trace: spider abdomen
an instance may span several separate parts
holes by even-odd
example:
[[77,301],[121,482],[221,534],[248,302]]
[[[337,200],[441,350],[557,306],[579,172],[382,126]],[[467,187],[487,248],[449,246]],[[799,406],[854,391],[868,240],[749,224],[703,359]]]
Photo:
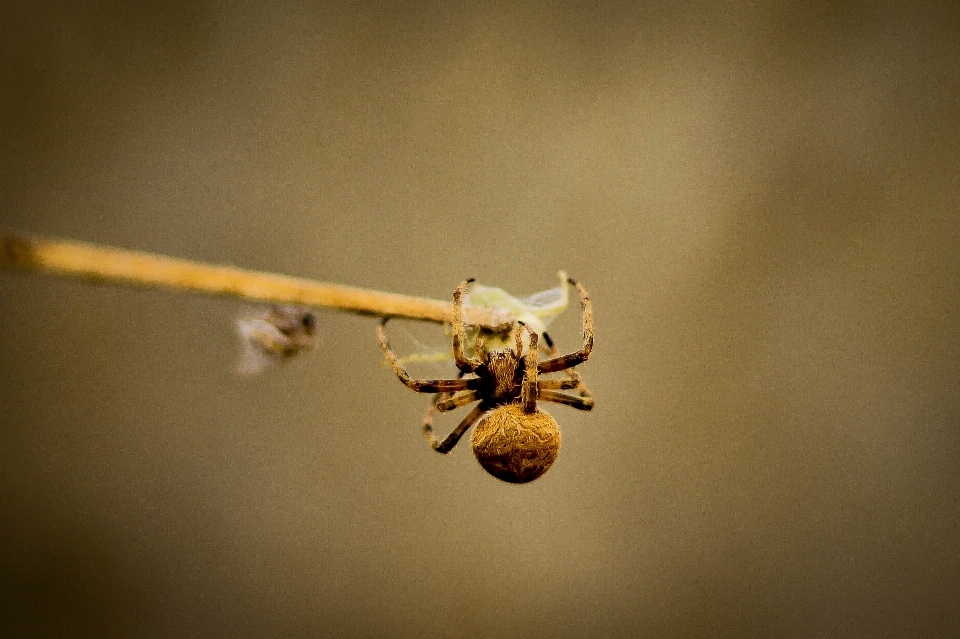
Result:
[[538,409],[532,413],[525,413],[522,404],[514,403],[500,406],[489,412],[474,429],[472,436],[472,447],[475,455],[483,468],[497,478],[510,483],[526,483],[543,475],[555,461],[559,453],[561,438],[557,423],[549,413]]

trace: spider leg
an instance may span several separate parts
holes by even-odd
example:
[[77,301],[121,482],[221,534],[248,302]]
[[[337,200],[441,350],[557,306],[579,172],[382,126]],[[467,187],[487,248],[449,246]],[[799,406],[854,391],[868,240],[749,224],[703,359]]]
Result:
[[539,364],[539,373],[546,373],[559,371],[571,368],[587,360],[592,350],[594,338],[593,329],[592,305],[588,295],[583,286],[571,277],[567,280],[576,287],[581,298],[582,318],[583,345],[581,349],[572,353],[544,361]]
[[401,381],[409,388],[417,392],[432,393],[467,390],[475,388],[479,378],[426,380],[412,378],[400,363],[396,355],[390,347],[386,335],[384,327],[389,318],[384,318],[378,329],[378,333],[381,349]]
[[450,411],[480,399],[478,395],[477,391],[470,390],[451,396],[446,397],[434,404],[437,410],[441,412],[445,412]]
[[522,332],[524,328],[527,328],[524,323],[518,321],[514,329],[514,335],[515,341],[514,354],[516,358],[520,359],[523,348],[522,337]]
[[594,401],[592,395],[581,397],[570,396],[560,392],[552,390],[541,390],[538,398],[542,401],[548,401],[567,405],[580,410],[591,410],[594,405]]
[[449,452],[458,442],[466,431],[488,410],[487,406],[481,401],[442,442],[438,442],[431,432],[425,428],[424,433],[430,442],[432,447],[438,452],[445,454]]
[[[563,371],[568,377],[576,382],[573,386],[547,386],[543,388],[568,389],[581,388],[581,396],[585,396],[590,395],[590,391],[585,386],[578,372],[573,368],[563,369]],[[546,344],[541,344],[540,349],[548,358],[555,358],[560,357],[560,353],[554,344],[548,333],[545,331],[541,334]]]
[[[537,408],[536,404],[539,388],[537,379],[538,369],[538,334],[524,324],[519,324],[528,331],[530,340],[528,350],[524,360],[525,369],[522,390],[521,392],[524,412],[529,414],[536,412]],[[518,354],[519,356],[520,334],[518,330]]]
[[462,406],[478,399],[473,391],[469,391],[456,395],[445,393],[436,395],[423,420],[422,429],[423,434],[435,449],[438,445],[438,441],[433,433],[432,424],[433,417],[436,411],[444,412]]
[[423,426],[424,430],[430,430],[433,423],[433,415],[438,410],[437,406],[440,402],[445,401],[453,397],[457,393],[437,393],[430,401],[430,405],[427,409],[427,412],[423,416]]
[[537,388],[540,390],[569,390],[582,388],[582,383],[577,379],[565,378],[567,379],[545,379],[537,381]]
[[579,397],[581,398],[592,407],[594,402],[593,393],[581,382],[578,387],[579,393]]
[[462,282],[455,291],[453,297],[454,301],[453,320],[453,352],[456,364],[459,370],[463,372],[471,372],[482,364],[478,359],[466,357],[463,351],[463,344],[466,340],[466,334],[464,322],[463,304],[462,297],[466,289],[475,279],[471,278]]
[[541,335],[544,340],[544,345],[541,346],[547,354],[557,352],[553,341],[549,334],[544,330]]
[[437,393],[433,398],[424,416],[422,424],[422,429],[425,434],[432,432],[432,423],[435,412],[437,412],[437,404],[441,401],[453,397],[454,393]]
[[481,356],[485,351],[485,347],[483,338],[482,333],[478,330],[474,346],[474,352]]
[[[455,393],[453,392],[442,392],[434,395],[424,417],[423,427],[430,430],[434,412],[436,412],[439,403],[454,397]],[[458,379],[463,377],[465,373],[462,371],[458,373]]]

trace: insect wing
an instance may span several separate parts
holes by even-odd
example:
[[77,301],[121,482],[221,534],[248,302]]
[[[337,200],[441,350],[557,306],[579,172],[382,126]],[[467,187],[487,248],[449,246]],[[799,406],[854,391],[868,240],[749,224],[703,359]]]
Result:
[[518,320],[523,322],[537,333],[542,333],[553,320],[567,308],[569,298],[566,272],[558,272],[561,282],[560,286],[541,291],[525,298],[518,298],[499,288],[475,284],[466,296],[466,302],[471,305],[494,308],[504,308],[510,310]]
[[[396,320],[389,325],[390,340],[399,356],[398,361],[413,374],[434,378],[451,377],[456,371],[453,358],[450,336],[445,334],[437,326]],[[389,362],[383,361],[383,366],[389,366]]]

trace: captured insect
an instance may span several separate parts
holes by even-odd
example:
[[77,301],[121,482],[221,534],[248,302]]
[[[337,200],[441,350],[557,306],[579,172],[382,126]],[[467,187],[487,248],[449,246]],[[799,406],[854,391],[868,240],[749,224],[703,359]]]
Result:
[[[545,330],[568,307],[568,275],[563,271],[559,271],[560,285],[525,297],[517,297],[500,288],[473,283],[463,296],[464,304],[479,307],[503,309],[510,311],[517,320],[527,325],[540,335],[543,341],[540,345],[545,354],[552,354],[553,342]],[[449,344],[442,350],[412,339],[418,346],[413,353],[399,358],[400,364],[453,364],[453,357]],[[482,334],[486,348],[503,347],[509,344],[512,339],[510,332],[498,332],[467,325],[464,346],[465,354],[469,357],[475,354],[472,350],[478,333]],[[408,334],[404,337],[409,341],[413,337]]]
[[237,329],[243,341],[244,356],[237,370],[243,374],[256,374],[302,353],[311,351],[315,347],[317,327],[316,316],[308,309],[297,306],[288,305],[270,307],[254,317],[237,320]]
[[[592,306],[587,292],[576,280],[566,278],[580,293],[583,343],[580,350],[562,356],[554,352],[547,360],[539,361],[539,334],[526,323],[518,320],[511,333],[509,343],[489,349],[484,334],[477,332],[471,355],[464,352],[467,335],[464,321],[463,298],[473,279],[463,281],[454,292],[453,337],[453,357],[461,375],[455,379],[415,380],[407,372],[390,346],[385,332],[386,318],[381,323],[378,332],[381,349],[402,382],[413,391],[437,394],[423,424],[423,432],[435,450],[441,453],[449,453],[470,427],[477,424],[472,436],[472,448],[481,466],[498,479],[512,483],[526,483],[543,475],[558,457],[561,434],[554,418],[536,405],[538,400],[559,403],[581,410],[592,410],[594,399],[573,369],[589,358],[593,344]],[[445,412],[475,402],[480,402],[443,441],[438,441],[432,431],[432,409]],[[539,379],[540,375],[562,371],[569,372],[566,378]],[[561,391],[578,391],[576,396]]]

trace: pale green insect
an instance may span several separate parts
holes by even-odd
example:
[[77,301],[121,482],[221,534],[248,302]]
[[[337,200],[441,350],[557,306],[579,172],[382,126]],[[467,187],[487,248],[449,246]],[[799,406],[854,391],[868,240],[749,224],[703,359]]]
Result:
[[517,320],[524,323],[537,333],[542,333],[555,318],[567,308],[569,299],[567,273],[559,270],[558,275],[562,281],[560,286],[542,291],[525,298],[516,298],[500,288],[474,284],[465,297],[465,302],[470,305],[493,308],[502,308],[512,311]]
[[[517,320],[524,323],[541,336],[553,320],[566,310],[569,300],[567,274],[561,270],[558,274],[561,281],[560,286],[538,292],[523,298],[514,296],[500,288],[478,284],[473,284],[464,297],[464,301],[467,305],[510,310]],[[452,351],[448,348],[442,351],[435,351],[420,345],[420,349],[400,359],[402,364],[417,363],[441,363],[453,360]],[[483,330],[479,331],[488,350],[513,346],[515,339],[512,330],[504,333]],[[465,353],[469,358],[475,355],[474,350],[478,333],[477,327],[467,326],[467,341],[464,347]],[[525,349],[529,339],[524,331],[523,340]],[[449,325],[444,328],[448,335],[452,332]]]

